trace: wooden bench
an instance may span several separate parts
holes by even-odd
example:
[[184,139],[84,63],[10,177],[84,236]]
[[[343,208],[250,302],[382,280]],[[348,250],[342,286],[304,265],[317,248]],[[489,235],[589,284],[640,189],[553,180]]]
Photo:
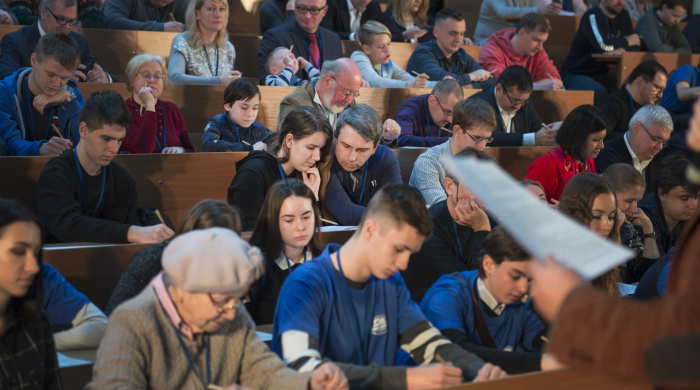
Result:
[[[201,151],[201,139],[204,128],[210,117],[223,112],[223,98],[224,86],[185,85],[170,85],[165,87],[162,99],[177,104],[181,111],[196,151]],[[541,118],[548,123],[563,120],[569,112],[580,105],[593,103],[593,91],[533,91],[531,98]],[[357,102],[369,104],[376,108],[381,118],[393,118],[395,111],[402,102],[409,98],[429,93],[430,89],[386,88],[362,88]],[[293,91],[294,87],[276,87],[260,86],[262,98],[257,120],[272,130],[276,129],[279,110],[279,104],[286,95]],[[114,89],[125,98],[130,96],[124,84],[110,84],[80,83],[79,88],[86,100],[92,92],[108,89]],[[465,99],[479,90],[464,89]]]
[[553,390],[559,390],[563,389],[572,390],[651,390],[652,386],[643,383],[612,377],[580,368],[568,368],[544,372],[516,375],[502,379],[476,383],[472,383],[446,388],[452,390],[501,390],[524,389]]
[[[96,245],[83,244],[75,245],[62,245],[46,245],[42,254],[44,262],[53,266],[78,290],[83,293],[97,306],[104,310],[114,289],[117,285],[122,274],[132,256],[139,250],[149,247],[151,244],[118,244]],[[349,229],[336,231],[324,231],[319,233],[320,244],[324,247],[329,243],[344,243],[355,231]],[[246,235],[245,240],[250,238]]]

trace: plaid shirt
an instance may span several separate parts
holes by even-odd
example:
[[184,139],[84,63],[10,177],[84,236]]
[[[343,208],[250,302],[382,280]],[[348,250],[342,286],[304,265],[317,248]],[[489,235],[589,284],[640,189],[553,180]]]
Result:
[[43,314],[39,320],[30,322],[26,320],[17,318],[11,311],[7,317],[5,332],[0,337],[0,389],[7,390],[48,389],[62,389],[53,337],[48,321]]

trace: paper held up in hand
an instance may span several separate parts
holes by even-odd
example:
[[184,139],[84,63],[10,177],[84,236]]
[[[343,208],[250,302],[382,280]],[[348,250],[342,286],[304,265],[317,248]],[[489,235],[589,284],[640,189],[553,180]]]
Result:
[[443,161],[450,172],[458,172],[457,177],[487,209],[489,214],[497,220],[528,253],[541,260],[550,254],[558,262],[576,271],[585,278],[590,280],[635,256],[629,249],[597,236],[586,227],[563,214],[549,207],[524,189],[509,175],[495,163],[471,158],[448,158]]

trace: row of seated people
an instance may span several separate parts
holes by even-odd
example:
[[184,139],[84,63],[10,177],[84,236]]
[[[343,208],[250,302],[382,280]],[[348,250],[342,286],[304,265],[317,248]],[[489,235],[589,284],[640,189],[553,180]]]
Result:
[[[448,199],[426,210],[418,190],[389,184],[374,196],[363,216],[356,234],[343,246],[331,244],[322,253],[313,243],[314,230],[320,225],[320,210],[309,186],[295,179],[280,180],[270,188],[250,243],[259,243],[261,251],[247,245],[229,230],[241,231],[236,212],[223,202],[205,201],[196,206],[181,223],[178,236],[171,242],[143,250],[132,259],[110,303],[114,311],[96,362],[92,387],[100,388],[155,379],[167,389],[198,378],[196,361],[205,360],[204,351],[214,350],[214,367],[242,360],[240,371],[218,372],[206,382],[239,383],[263,388],[294,379],[291,372],[279,371],[284,365],[268,353],[256,336],[238,334],[254,326],[249,316],[258,323],[274,319],[273,349],[290,367],[305,372],[330,368],[316,368],[328,359],[338,364],[337,386],[312,382],[311,388],[346,388],[347,384],[368,383],[380,388],[430,388],[461,383],[463,378],[481,380],[502,376],[504,372],[483,362],[498,364],[513,374],[560,366],[552,356],[538,352],[546,341],[546,327],[527,301],[531,257],[498,226],[491,231],[487,216],[463,184],[450,174],[445,177]],[[557,208],[605,238],[619,243],[625,213],[617,204],[630,193],[618,185],[626,180],[643,191],[642,176],[627,164],[615,164],[601,177],[585,173],[571,178],[564,189]],[[35,254],[41,246],[38,224],[25,213],[19,223],[3,225],[1,241],[22,246],[24,285],[11,294],[20,301],[38,270]],[[26,315],[14,324],[8,335],[18,335],[19,344],[41,345],[41,375],[49,383],[59,380],[45,321]],[[444,226],[462,226],[481,219],[481,236],[468,241],[465,260],[459,234],[455,240]],[[593,281],[593,285],[611,297],[618,296],[619,269],[614,269]],[[435,249],[444,255],[439,262],[447,268],[450,258],[461,261],[455,272],[425,273],[436,265]],[[25,355],[23,367],[7,379],[21,381],[30,372],[37,377],[36,362]],[[11,218],[26,212],[12,203],[3,202],[4,214]],[[491,157],[469,146],[457,154],[486,160]],[[256,370],[244,361],[264,356],[268,364]],[[522,183],[542,199],[542,187],[531,181]],[[417,282],[428,285],[427,293],[414,290]],[[400,367],[410,360],[425,367]],[[163,329],[172,330],[179,340],[162,333]],[[215,226],[226,228],[206,229],[194,234],[185,232]],[[346,342],[348,333],[356,337],[356,344]],[[446,370],[443,358],[455,364]],[[380,324],[383,332],[373,332],[369,332]],[[18,357],[19,349],[6,351]],[[479,246],[481,256],[471,256]],[[152,337],[136,337],[153,331]],[[426,356],[422,349],[435,350]]]

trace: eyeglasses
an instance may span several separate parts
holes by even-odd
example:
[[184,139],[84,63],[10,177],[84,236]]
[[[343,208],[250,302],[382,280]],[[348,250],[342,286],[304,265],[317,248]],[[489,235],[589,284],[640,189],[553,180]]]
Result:
[[512,99],[509,95],[505,86],[503,86],[503,90],[506,96],[510,102],[513,106],[517,105],[521,105],[522,106],[529,102],[531,100],[529,99],[523,99],[525,100],[519,99]]
[[446,110],[442,107],[441,103],[437,97],[436,95],[432,95],[436,100],[438,103],[438,105],[441,109],[445,117],[452,117],[453,113],[453,111],[451,110]]
[[351,91],[347,91],[342,88],[338,83],[335,77],[333,76],[331,76],[331,77],[336,85],[341,91],[345,98],[347,98],[351,96],[354,98],[358,98],[360,95],[360,93],[359,92],[353,93]]
[[326,6],[319,8],[295,7],[295,12],[298,14],[303,15],[307,13],[307,12],[315,16],[315,15],[319,15],[320,12],[326,8]]
[[660,139],[653,136],[652,135],[644,125],[640,122],[638,122],[647,134],[652,142],[653,143],[662,145],[662,147],[665,147],[668,143],[669,142]]
[[146,80],[148,80],[152,79],[155,81],[165,81],[167,78],[167,76],[161,74],[157,74],[141,73],[143,74],[138,74],[138,76]]
[[470,137],[476,145],[482,142],[485,142],[485,144],[488,144],[494,141],[494,139],[495,138],[491,137],[471,136],[465,129],[464,132],[464,133]]
[[55,14],[47,7],[44,8],[53,16],[56,21],[57,24],[61,25],[65,25],[67,24],[71,26],[76,24],[80,21],[79,20],[78,18],[73,19],[69,19],[62,17],[60,17]]
[[210,293],[207,294],[215,308],[220,314],[226,311],[234,310],[238,308],[244,304],[251,301],[247,295],[241,299],[236,300],[228,305],[223,305],[215,301]]
[[656,87],[657,92],[662,92],[664,89],[664,87],[662,87],[656,84],[652,81],[648,81],[648,83],[652,85],[655,89]]

